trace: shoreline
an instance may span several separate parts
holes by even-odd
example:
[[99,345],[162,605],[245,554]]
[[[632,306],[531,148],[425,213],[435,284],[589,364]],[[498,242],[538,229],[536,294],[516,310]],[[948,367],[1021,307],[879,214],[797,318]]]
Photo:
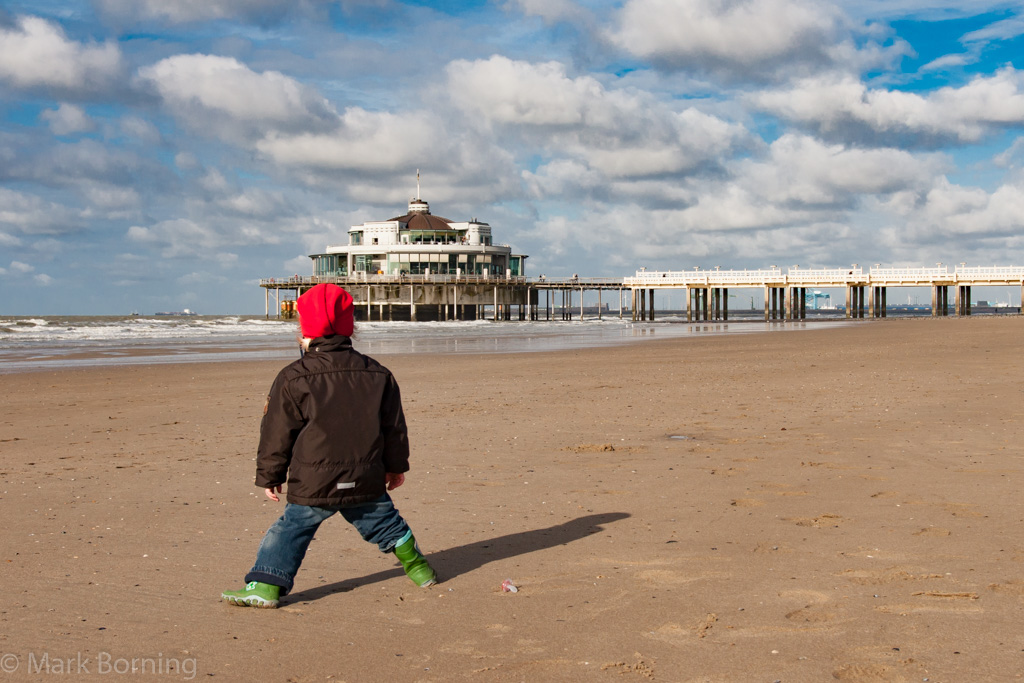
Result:
[[[898,318],[875,320],[844,320],[831,318],[790,321],[739,320],[690,322],[676,321],[580,321],[505,323],[379,323],[358,325],[354,341],[359,350],[372,355],[388,356],[405,354],[454,355],[500,355],[646,343],[655,339],[688,339],[710,336],[788,332],[849,326],[892,320],[906,320],[922,318]],[[81,367],[107,367],[200,362],[238,362],[268,360],[290,360],[294,353],[293,333],[289,330],[276,338],[258,337],[173,339],[111,339],[25,344],[0,349],[0,375]]]

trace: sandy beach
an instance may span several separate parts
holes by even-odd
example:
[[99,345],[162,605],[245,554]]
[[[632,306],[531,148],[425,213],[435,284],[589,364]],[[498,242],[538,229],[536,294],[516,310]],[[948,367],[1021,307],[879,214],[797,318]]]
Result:
[[[878,320],[831,329],[656,341],[607,348],[511,355],[381,356],[401,384],[413,450],[413,469],[394,497],[443,581],[429,590],[414,587],[391,556],[383,556],[338,517],[323,525],[294,588],[278,610],[241,609],[219,602],[220,590],[239,587],[263,533],[284,507],[268,501],[252,483],[261,404],[281,362],[224,362],[43,371],[4,375],[0,420],[0,504],[4,528],[0,558],[6,598],[0,606],[0,680],[50,680],[63,674],[130,677],[146,666],[146,680],[289,681],[1003,681],[1024,674],[1024,506],[1021,501],[1024,386],[1024,317]],[[500,591],[506,577],[518,584],[518,594]]]

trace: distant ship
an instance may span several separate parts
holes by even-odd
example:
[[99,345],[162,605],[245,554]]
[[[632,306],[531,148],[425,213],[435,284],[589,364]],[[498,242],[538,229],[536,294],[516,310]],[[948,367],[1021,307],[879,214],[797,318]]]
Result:
[[199,314],[186,308],[179,312],[156,312],[155,315],[158,316],[195,316],[199,315]]

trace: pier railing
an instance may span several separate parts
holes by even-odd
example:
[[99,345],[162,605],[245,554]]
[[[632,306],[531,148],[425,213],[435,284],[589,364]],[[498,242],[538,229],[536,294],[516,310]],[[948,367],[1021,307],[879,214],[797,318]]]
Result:
[[724,271],[720,270],[706,271],[699,270],[687,271],[638,271],[635,277],[628,277],[623,279],[623,285],[628,286],[649,286],[653,284],[669,287],[674,285],[685,286],[707,285],[723,283],[747,283],[751,286],[759,285],[767,282],[784,284],[786,276],[782,271],[777,269],[769,270],[730,270]]
[[1024,287],[1024,267],[1018,266],[966,267],[962,266],[956,269],[956,277],[958,282],[977,284],[994,284],[999,285],[1020,282]]
[[593,289],[626,288],[623,278],[582,278],[578,276],[550,278],[544,275],[536,277],[511,276],[435,274],[425,275],[401,274],[361,274],[346,276],[294,276],[282,278],[261,278],[260,287],[275,289],[287,289],[308,288],[321,283],[331,283],[343,286],[362,285],[429,284],[448,285],[475,284],[504,286],[513,285],[527,285],[537,289]]

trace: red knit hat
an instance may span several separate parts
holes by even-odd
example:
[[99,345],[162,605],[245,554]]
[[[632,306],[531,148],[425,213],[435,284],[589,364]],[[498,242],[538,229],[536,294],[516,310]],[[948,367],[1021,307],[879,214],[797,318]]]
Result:
[[345,289],[333,284],[321,283],[301,295],[296,302],[303,337],[314,338],[335,335],[351,336],[354,328],[354,310],[352,297]]

